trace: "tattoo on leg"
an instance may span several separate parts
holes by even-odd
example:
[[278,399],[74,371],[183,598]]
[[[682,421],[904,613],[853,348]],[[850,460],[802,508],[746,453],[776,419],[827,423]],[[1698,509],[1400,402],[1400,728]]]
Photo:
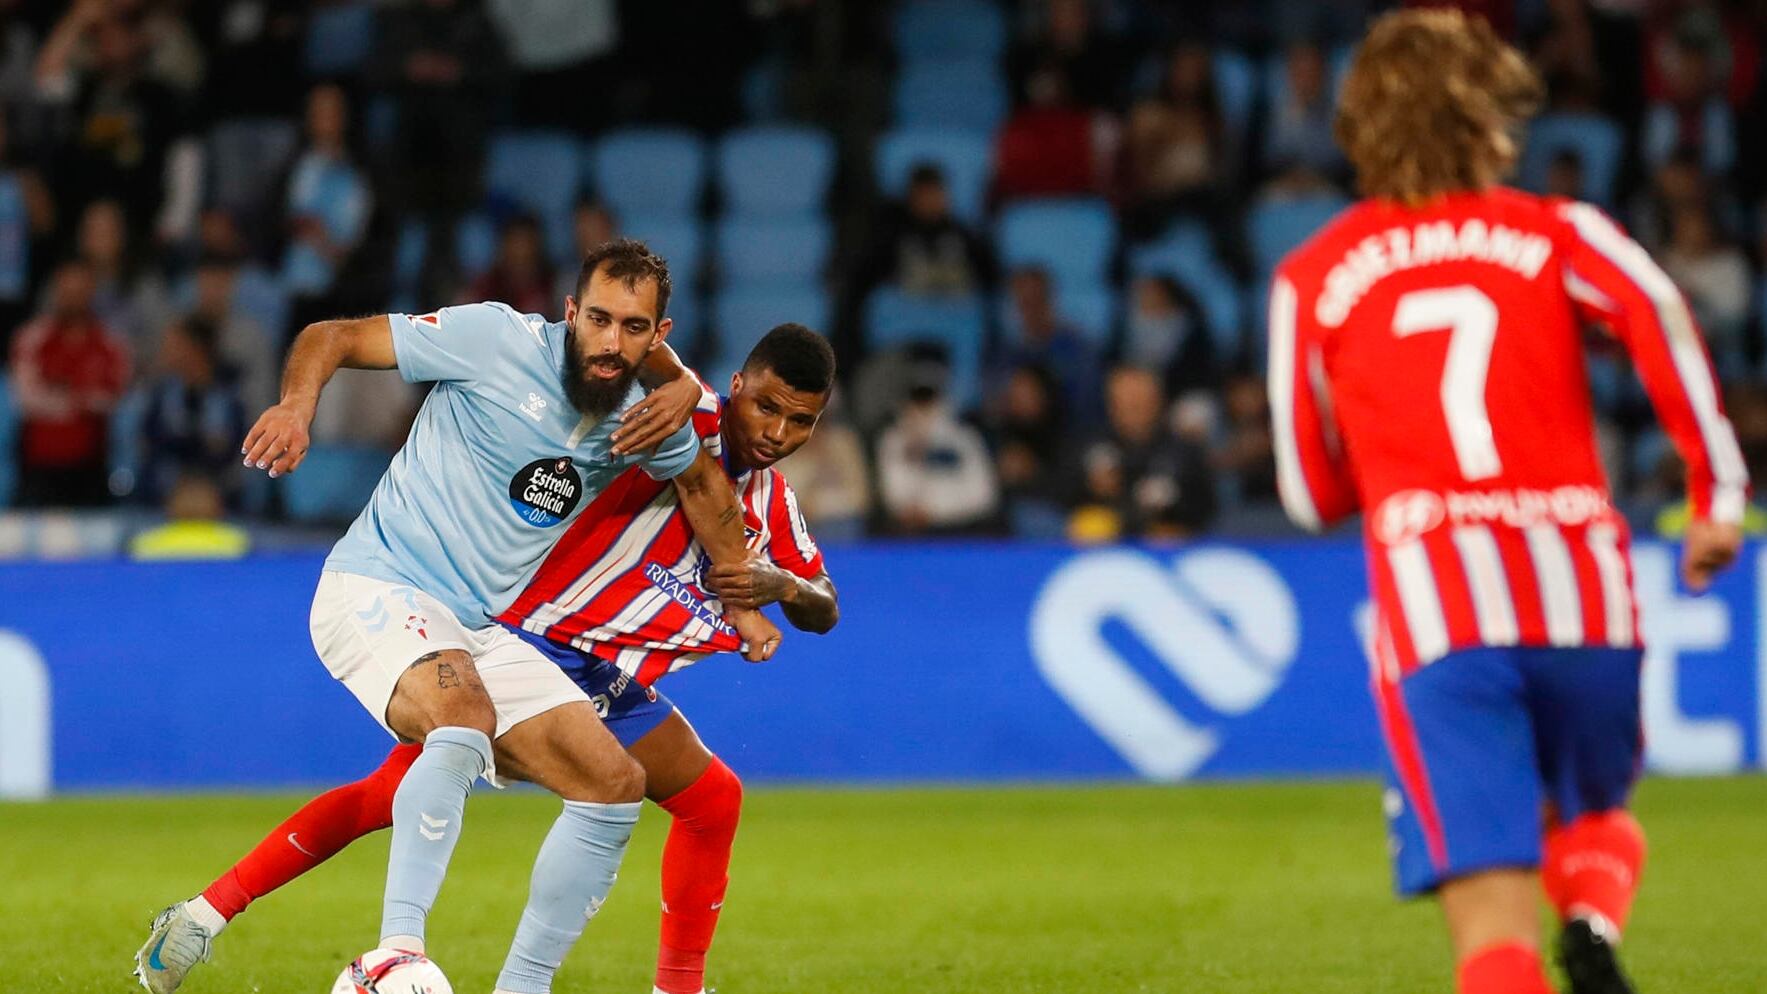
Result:
[[408,669],[413,669],[432,661],[443,655],[443,651],[437,651],[428,653],[420,657],[408,666]]
[[438,679],[438,686],[443,689],[449,689],[460,686],[461,682],[455,668],[452,664],[443,662],[437,666]]

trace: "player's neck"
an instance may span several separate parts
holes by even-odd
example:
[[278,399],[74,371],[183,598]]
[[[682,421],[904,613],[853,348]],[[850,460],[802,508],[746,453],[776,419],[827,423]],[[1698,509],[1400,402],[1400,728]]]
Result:
[[735,443],[736,441],[725,431],[721,431],[722,449],[726,465],[733,477],[751,471],[753,467],[748,466],[745,462],[743,456],[743,447]]

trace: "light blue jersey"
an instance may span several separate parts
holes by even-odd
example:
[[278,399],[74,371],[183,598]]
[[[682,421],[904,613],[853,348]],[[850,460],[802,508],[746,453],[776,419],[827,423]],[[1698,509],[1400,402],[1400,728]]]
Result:
[[[617,457],[610,453],[617,418],[585,418],[570,404],[563,387],[567,324],[517,312],[498,302],[446,308],[425,316],[390,316],[398,372],[409,382],[435,381],[408,436],[365,508],[327,558],[326,568],[412,586],[446,605],[469,628],[483,627],[510,604],[568,525],[624,470],[637,464],[656,479],[670,479],[689,468],[699,443],[690,423],[650,453]],[[620,410],[639,400],[644,392],[634,383]]]

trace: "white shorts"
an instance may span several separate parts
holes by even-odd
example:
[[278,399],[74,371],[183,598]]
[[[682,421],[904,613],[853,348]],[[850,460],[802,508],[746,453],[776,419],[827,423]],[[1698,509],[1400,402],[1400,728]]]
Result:
[[566,703],[589,700],[586,694],[552,661],[500,625],[470,631],[441,603],[415,588],[334,570],[324,570],[316,588],[310,619],[310,632],[315,649],[331,675],[345,685],[382,727],[387,729],[386,712],[398,680],[420,657],[442,650],[456,649],[469,653],[496,712],[496,738],[519,723]]

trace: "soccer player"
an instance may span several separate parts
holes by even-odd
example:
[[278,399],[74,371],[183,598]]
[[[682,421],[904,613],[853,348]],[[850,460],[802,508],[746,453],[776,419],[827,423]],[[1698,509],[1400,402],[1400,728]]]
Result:
[[[591,697],[613,735],[645,769],[646,795],[673,816],[663,855],[663,910],[655,986],[658,994],[695,994],[704,988],[705,961],[723,904],[731,851],[741,807],[741,784],[735,774],[706,748],[674,705],[651,687],[656,680],[715,651],[734,651],[739,640],[718,615],[721,608],[753,608],[777,602],[795,628],[826,633],[839,619],[837,594],[788,484],[771,466],[807,442],[833,388],[834,354],[823,338],[799,324],[774,328],[756,345],[732,383],[728,404],[706,388],[691,418],[705,450],[718,455],[741,491],[754,557],[737,565],[707,564],[673,493],[636,470],[628,470],[567,533],[501,621],[552,658]],[[321,863],[356,839],[390,824],[393,796],[420,747],[402,744],[368,777],[321,795],[287,820],[190,903],[228,922],[251,903]],[[694,576],[702,571],[713,600],[705,597]]]
[[1437,895],[1451,933],[1462,994],[1540,994],[1551,990],[1536,944],[1540,884],[1562,923],[1558,952],[1576,994],[1631,991],[1615,957],[1645,857],[1645,838],[1626,806],[1640,758],[1640,642],[1624,518],[1612,507],[1597,453],[1581,340],[1584,323],[1603,325],[1627,348],[1684,463],[1693,516],[1682,559],[1685,582],[1699,590],[1737,555],[1748,480],[1699,331],[1682,296],[1650,256],[1595,207],[1498,186],[1517,156],[1516,136],[1541,93],[1536,73],[1482,21],[1448,10],[1412,10],[1382,16],[1361,45],[1342,88],[1336,128],[1365,196],[1294,252],[1275,270],[1269,308],[1269,376],[1281,496],[1290,518],[1314,530],[1361,510],[1376,610],[1372,641],[1373,685],[1389,758],[1385,802],[1400,893]]
[[[643,399],[635,370],[669,333],[667,264],[636,241],[615,241],[587,255],[561,324],[492,303],[449,308],[417,318],[400,315],[312,324],[295,341],[286,364],[281,403],[264,413],[245,440],[246,461],[275,475],[296,469],[306,449],[306,429],[324,384],[339,367],[398,369],[407,380],[435,382],[406,441],[363,512],[326,560],[310,612],[313,643],[326,667],[398,740],[424,743],[393,797],[391,847],[379,946],[423,952],[424,925],[457,842],[469,788],[480,775],[496,786],[498,772],[544,785],[564,800],[564,809],[537,856],[530,895],[497,986],[504,994],[547,994],[555,970],[608,892],[636,819],[644,787],[643,772],[601,724],[587,695],[534,646],[491,622],[534,575],[554,541],[630,466],[659,481],[674,480],[685,513],[717,563],[747,559],[738,503],[720,466],[686,427],[646,456],[612,454],[613,414]],[[205,951],[220,917],[190,902],[165,911],[136,961],[141,980],[151,990],[168,990]],[[732,614],[755,660],[770,656],[779,634],[757,611]]]

